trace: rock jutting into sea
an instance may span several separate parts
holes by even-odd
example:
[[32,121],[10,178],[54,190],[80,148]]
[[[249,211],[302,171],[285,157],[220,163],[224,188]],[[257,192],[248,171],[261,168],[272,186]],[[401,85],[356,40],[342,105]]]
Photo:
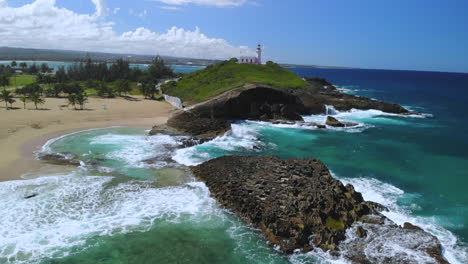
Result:
[[[184,134],[208,136],[218,135],[223,133],[230,129],[230,124],[229,120],[260,120],[264,121],[283,120],[303,121],[301,115],[308,113],[307,109],[298,97],[277,89],[260,86],[255,86],[247,88],[228,91],[216,97],[202,103],[192,106],[190,110],[176,112],[168,121],[166,125]],[[162,129],[158,126],[153,128],[152,134]]]
[[[400,105],[347,94],[340,92],[330,83],[324,79],[318,78],[304,78],[310,85],[309,89],[280,89],[267,85],[246,84],[242,87],[230,90],[201,103],[193,105],[187,109],[177,111],[168,121],[166,125],[154,127],[150,134],[154,134],[163,129],[169,128],[181,134],[209,137],[220,135],[229,130],[232,120],[254,120],[274,122],[297,122],[303,121],[302,115],[321,114],[326,112],[326,105],[330,105],[341,111],[353,109],[376,109],[386,112],[400,114],[409,114],[410,112]],[[329,119],[326,125],[337,127],[350,127],[358,124],[342,122]],[[323,128],[325,124],[317,124],[316,127]]]
[[340,121],[335,118],[331,116],[327,116],[326,125],[328,125],[334,127],[350,127],[357,126],[358,124],[350,122],[344,122]]
[[334,86],[326,80],[321,78],[315,78],[307,77],[304,79],[311,84],[313,88],[306,91],[297,91],[293,93],[302,99],[301,100],[312,114],[317,114],[324,113],[325,109],[325,105],[331,105],[340,111],[347,111],[353,109],[358,109],[362,110],[375,109],[390,113],[401,114],[409,114],[410,111],[398,104],[392,103],[371,99],[366,97],[347,94],[340,91]]
[[[277,245],[284,252],[289,254],[299,250],[306,252],[318,247],[336,256],[340,256],[355,263],[415,263],[419,257],[433,263],[448,263],[443,257],[440,243],[438,239],[420,228],[407,223],[402,227],[397,225],[380,213],[385,207],[376,203],[364,201],[361,194],[355,191],[352,185],[344,185],[338,180],[332,177],[330,172],[322,162],[316,159],[283,159],[273,156],[224,156],[190,168],[195,176],[206,183],[212,194],[220,203],[256,227],[260,229],[272,246]],[[382,244],[390,242],[404,253],[386,252],[391,249]]]

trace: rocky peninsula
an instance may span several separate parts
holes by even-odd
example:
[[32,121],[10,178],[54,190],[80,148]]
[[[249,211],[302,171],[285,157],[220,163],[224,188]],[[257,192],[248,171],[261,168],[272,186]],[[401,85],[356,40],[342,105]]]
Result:
[[[319,78],[301,78],[290,71],[270,61],[265,66],[259,65],[237,64],[233,59],[188,75],[177,81],[170,82],[162,86],[164,92],[172,96],[179,96],[188,106],[183,110],[177,111],[168,121],[164,129],[170,128],[178,133],[208,137],[220,135],[230,129],[230,122],[237,120],[255,120],[275,122],[288,121],[303,121],[302,115],[321,114],[326,112],[326,105],[334,106],[338,110],[363,109],[377,109],[388,113],[407,114],[411,112],[398,104],[385,102],[343,93],[325,79]],[[354,126],[350,123],[346,124],[337,120],[329,120],[326,125],[341,127]],[[154,134],[161,130],[161,126],[156,126],[150,134]],[[307,124],[319,128],[323,128],[325,124]]]
[[[355,191],[352,185],[344,185],[333,177],[325,165],[317,159],[288,159],[284,160],[274,156],[226,156],[212,160],[191,168],[195,176],[206,183],[214,197],[224,206],[228,208],[254,226],[260,229],[272,246],[278,246],[284,253],[293,253],[296,249],[305,252],[318,248],[328,251],[335,256],[340,256],[354,263],[415,263],[419,261],[415,255],[422,256],[427,263],[448,263],[442,256],[442,249],[438,239],[420,228],[407,223],[402,226],[397,225],[380,213],[387,208],[379,204],[364,201],[361,194]],[[382,246],[382,241],[392,241],[399,250],[398,255],[390,249]]]

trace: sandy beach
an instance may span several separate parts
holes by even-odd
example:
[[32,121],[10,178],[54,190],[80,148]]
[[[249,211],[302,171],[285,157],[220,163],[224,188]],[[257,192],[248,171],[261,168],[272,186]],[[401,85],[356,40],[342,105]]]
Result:
[[111,99],[97,98],[89,98],[89,102],[85,106],[85,110],[74,110],[73,106],[67,107],[67,99],[57,98],[47,98],[45,104],[40,106],[40,110],[35,110],[33,103],[28,103],[27,109],[22,109],[22,102],[16,102],[13,106],[21,109],[6,110],[4,104],[0,109],[0,181],[20,179],[29,173],[39,169],[46,170],[54,170],[54,166],[47,166],[35,159],[34,152],[41,148],[48,140],[72,132],[86,129],[116,126],[151,127],[156,124],[164,123],[174,109],[169,103],[149,100],[145,100],[141,97],[133,97],[131,98],[115,98]]

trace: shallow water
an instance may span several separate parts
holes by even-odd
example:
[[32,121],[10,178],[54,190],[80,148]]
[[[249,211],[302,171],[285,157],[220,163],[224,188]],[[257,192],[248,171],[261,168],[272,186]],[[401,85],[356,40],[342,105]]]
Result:
[[[365,81],[354,78],[350,92],[386,100],[400,101],[414,109],[429,114],[422,116],[402,116],[389,114],[374,110],[342,112],[329,108],[329,113],[339,119],[360,123],[357,128],[319,130],[293,125],[273,125],[261,122],[242,122],[232,125],[232,131],[210,142],[194,147],[180,149],[183,138],[160,135],[149,137],[144,129],[128,128],[116,128],[89,130],[68,135],[48,142],[41,151],[72,153],[83,161],[81,166],[67,173],[48,175],[25,181],[0,182],[0,263],[313,263],[344,262],[319,251],[285,257],[270,247],[259,233],[222,208],[212,199],[206,186],[192,177],[184,165],[193,165],[215,157],[229,154],[250,155],[278,155],[285,158],[296,157],[317,157],[324,161],[336,177],[345,183],[351,183],[366,199],[384,204],[391,209],[386,215],[398,224],[409,222],[420,226],[438,237],[444,248],[444,254],[451,263],[468,263],[467,231],[468,197],[464,190],[467,182],[467,127],[462,121],[467,113],[453,110],[464,109],[459,98],[442,99],[436,92],[426,92],[424,101],[405,90],[395,90],[377,90]],[[309,121],[324,122],[326,115],[304,116]],[[348,79],[347,72],[343,76],[334,72],[336,84],[347,85],[339,81]],[[384,241],[386,247],[392,248],[394,241]],[[36,194],[32,199],[24,198]]]

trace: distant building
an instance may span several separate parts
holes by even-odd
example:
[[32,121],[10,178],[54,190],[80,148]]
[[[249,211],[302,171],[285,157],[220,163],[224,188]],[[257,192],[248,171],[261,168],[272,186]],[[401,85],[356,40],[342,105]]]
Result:
[[262,49],[260,44],[259,44],[256,51],[257,55],[256,57],[254,56],[241,56],[238,60],[239,63],[246,64],[262,64]]

